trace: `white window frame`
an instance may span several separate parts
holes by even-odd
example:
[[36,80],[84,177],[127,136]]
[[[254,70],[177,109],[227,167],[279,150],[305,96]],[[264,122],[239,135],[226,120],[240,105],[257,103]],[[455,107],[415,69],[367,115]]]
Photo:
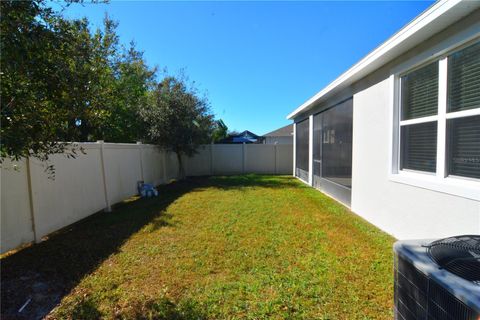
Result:
[[[447,154],[446,145],[446,135],[447,119],[451,119],[476,115],[480,115],[480,108],[447,113],[448,56],[455,52],[480,41],[479,33],[455,42],[449,41],[402,64],[393,70],[389,79],[391,91],[391,107],[392,131],[391,156],[389,176],[389,180],[396,182],[445,193],[480,201],[480,179],[448,175],[446,165]],[[401,120],[401,77],[418,68],[437,61],[439,70],[438,87],[438,110],[437,115],[405,120]],[[436,173],[404,169],[400,169],[400,158],[401,154],[400,131],[402,126],[420,123],[437,121],[437,142]]]

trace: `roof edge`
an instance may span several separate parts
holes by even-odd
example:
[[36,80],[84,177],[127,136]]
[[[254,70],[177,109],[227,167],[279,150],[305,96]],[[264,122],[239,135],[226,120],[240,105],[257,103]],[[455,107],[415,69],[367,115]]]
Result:
[[[459,7],[459,4],[469,2],[464,0],[440,0],[432,5],[379,46],[347,70],[316,94],[306,101],[292,112],[285,117],[290,120],[297,116],[301,113],[308,110],[315,102],[333,92],[341,85],[350,85],[349,81],[355,76],[361,75],[361,74],[377,64],[381,63],[379,67],[394,59],[396,57],[387,57],[387,61],[381,60],[394,49],[399,47],[402,43],[420,31],[424,31],[426,36],[432,36],[438,31],[428,27],[440,17],[449,12],[454,16],[458,13],[452,12],[452,9]],[[371,70],[362,76],[365,76],[374,71],[375,70]],[[476,10],[473,6],[471,11]],[[480,6],[480,2],[477,4]]]

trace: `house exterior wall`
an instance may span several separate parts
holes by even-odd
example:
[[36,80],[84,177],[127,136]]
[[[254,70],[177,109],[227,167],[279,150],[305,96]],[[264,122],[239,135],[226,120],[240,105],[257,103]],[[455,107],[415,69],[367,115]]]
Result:
[[351,209],[357,214],[399,239],[428,238],[444,237],[461,234],[480,234],[480,202],[453,195],[396,182],[389,178],[390,163],[391,117],[389,108],[390,90],[390,82],[386,79],[354,95],[353,152],[352,175],[352,198]]
[[[480,37],[480,10],[476,10],[461,20],[451,25],[409,51],[349,86],[338,90],[323,99],[310,110],[297,115],[294,120],[296,124],[312,115],[325,110],[353,96],[352,198],[350,207],[352,211],[399,239],[434,238],[462,234],[480,234],[480,186],[479,182],[457,180],[459,184],[469,185],[470,196],[445,191],[440,188],[430,188],[423,185],[417,185],[396,179],[392,173],[394,110],[394,87],[393,75],[404,69],[431,58],[441,56],[448,48],[467,40]],[[473,196],[478,189],[477,197]]]
[[266,136],[264,142],[264,144],[293,144],[293,135],[291,136]]

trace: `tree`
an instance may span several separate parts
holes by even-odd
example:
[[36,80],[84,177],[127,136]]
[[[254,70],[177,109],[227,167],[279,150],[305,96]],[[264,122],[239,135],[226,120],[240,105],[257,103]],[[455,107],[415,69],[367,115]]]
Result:
[[[198,96],[198,91],[183,78],[167,77],[157,86],[155,68],[148,67],[141,53],[132,42],[128,48],[121,45],[116,31],[117,23],[106,17],[103,28],[91,32],[87,19],[68,20],[47,6],[46,0],[30,1],[1,1],[0,39],[1,89],[0,103],[1,125],[0,163],[6,158],[17,160],[26,157],[35,157],[45,161],[51,154],[64,153],[74,158],[78,149],[68,143],[58,141],[94,141],[100,139],[115,142],[132,142],[142,139],[162,146],[176,153],[179,159],[181,177],[183,174],[182,155],[192,155],[199,144],[211,142],[214,123],[207,99]],[[224,135],[227,129],[223,122],[218,121],[216,135]]]
[[215,121],[212,136],[212,142],[217,142],[221,140],[226,138],[228,135],[228,128],[221,118],[220,119]]
[[31,1],[1,1],[0,39],[1,89],[0,103],[1,129],[0,161],[6,158],[14,160],[31,156],[47,161],[50,154],[65,153],[69,156],[75,156],[76,150],[72,145],[61,141],[94,141],[100,139],[116,142],[132,142],[142,137],[142,124],[138,114],[138,106],[146,103],[149,93],[155,86],[155,70],[148,67],[143,59],[142,53],[136,50],[133,42],[128,49],[120,45],[116,30],[117,24],[106,16],[103,28],[91,33],[87,19],[68,20],[47,6],[44,0]]
[[92,36],[86,19],[67,21],[41,1],[1,1],[2,18],[0,24],[2,29],[0,41],[1,51],[1,123],[1,159],[9,158],[16,160],[25,157],[33,156],[46,161],[50,154],[65,153],[70,156],[75,156],[75,149],[69,144],[61,141],[87,141],[92,129],[103,121],[104,109],[108,104],[110,93],[107,87],[111,85],[112,78],[108,62],[109,50],[117,39],[107,32],[106,36],[99,32]]
[[240,134],[240,132],[236,130],[233,130],[228,132],[228,136],[236,136]]
[[115,81],[113,89],[114,94],[111,100],[107,118],[102,126],[102,138],[107,141],[114,142],[133,142],[141,140],[144,136],[143,131],[143,123],[139,116],[140,106],[148,104],[148,95],[155,90],[156,84],[156,69],[149,68],[144,61],[142,52],[136,50],[133,41],[128,50],[124,50],[118,58],[114,65]]
[[199,145],[210,142],[213,129],[213,116],[210,111],[208,99],[199,97],[196,89],[186,84],[186,80],[183,78],[168,76],[159,83],[157,88],[153,93],[151,103],[142,107],[140,114],[142,119],[145,123],[146,127],[146,138],[148,142],[155,144],[176,153],[179,165],[179,177],[185,177],[182,156],[192,156],[196,151]]
[[56,143],[58,137],[66,133],[66,124],[72,113],[72,109],[56,102],[63,97],[63,90],[57,86],[65,75],[65,70],[62,66],[61,60],[65,53],[65,47],[62,43],[62,39],[69,37],[58,27],[58,18],[52,10],[43,6],[43,2],[39,1],[30,2],[22,1],[1,1],[0,6],[2,17],[0,21],[1,34],[0,32],[1,96],[0,104],[1,110],[1,158],[11,158],[15,160],[32,155],[44,160],[48,158],[48,154],[64,152],[66,145]]

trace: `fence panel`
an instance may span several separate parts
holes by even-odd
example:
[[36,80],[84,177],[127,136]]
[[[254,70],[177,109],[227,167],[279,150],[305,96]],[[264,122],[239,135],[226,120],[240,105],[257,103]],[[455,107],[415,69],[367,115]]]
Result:
[[55,168],[55,179],[50,178],[45,172],[45,164],[36,160],[30,160],[31,164],[30,168],[32,192],[33,211],[37,240],[42,237],[65,226],[75,222],[105,208],[105,199],[102,173],[100,163],[100,147],[95,144],[82,144],[86,151],[85,155],[81,154],[75,159],[68,159],[63,155],[54,155],[50,157],[51,161]]
[[213,161],[213,174],[227,175],[240,174],[243,172],[243,158],[242,145],[216,144],[218,145],[212,145]]
[[280,144],[276,145],[276,150],[277,154],[276,159],[277,164],[276,166],[277,170],[276,173],[279,174],[292,174],[293,160],[293,145],[283,144]]
[[1,175],[1,217],[0,221],[1,243],[1,253],[29,242],[34,241],[34,236],[31,218],[30,203],[28,188],[27,165],[25,160],[14,163],[7,160],[2,164]]
[[167,183],[173,180],[178,178],[179,167],[178,163],[177,156],[175,153],[171,152],[165,152],[166,166],[165,165],[166,177],[166,181]]
[[198,149],[196,154],[191,157],[186,157],[184,160],[186,175],[189,176],[197,176],[212,175],[212,145],[203,145]]
[[137,194],[137,182],[142,180],[138,145],[120,144],[115,144],[105,143],[104,156],[107,185],[108,195],[111,204],[119,202],[133,195]]
[[245,173],[256,173],[271,174],[275,174],[276,170],[276,163],[275,159],[276,155],[275,145],[269,144],[246,144],[245,147],[245,158],[246,162],[245,167]]
[[164,165],[165,167],[164,158],[164,151],[159,148],[155,146],[149,145],[140,145],[142,166],[143,176],[143,180],[147,183],[158,185],[166,183],[166,178],[164,175]]

